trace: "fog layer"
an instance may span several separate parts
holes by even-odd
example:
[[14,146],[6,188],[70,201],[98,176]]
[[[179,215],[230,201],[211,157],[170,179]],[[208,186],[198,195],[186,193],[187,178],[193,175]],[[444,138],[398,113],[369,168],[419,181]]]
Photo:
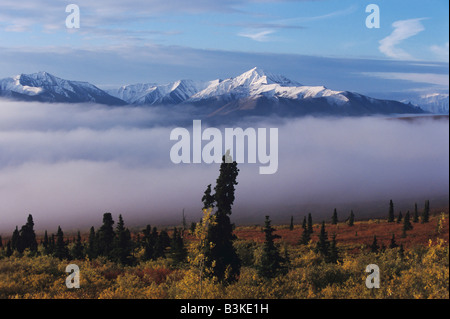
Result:
[[[31,103],[0,101],[0,234],[9,235],[15,225],[24,225],[28,214],[32,213],[37,230],[56,228],[59,224],[63,229],[74,230],[100,224],[103,212],[110,212],[116,217],[121,213],[128,225],[159,224],[180,224],[183,208],[189,221],[198,221],[201,215],[201,198],[206,187],[210,183],[214,185],[219,172],[219,164],[174,164],[170,159],[170,150],[175,142],[169,139],[171,130],[177,125],[169,124],[175,113],[159,108],[111,108],[95,105],[75,105]],[[271,175],[259,175],[259,164],[239,164],[240,170],[232,218],[234,222],[261,223],[267,213],[276,221],[287,221],[289,215],[294,215],[297,221],[310,211],[316,220],[330,217],[334,206],[341,215],[348,215],[350,209],[354,209],[357,217],[385,213],[390,198],[398,204],[397,209],[412,209],[415,201],[421,206],[424,199],[447,202],[449,190],[449,120],[418,119],[411,121],[373,117],[359,118],[306,118],[272,121],[266,120],[236,123],[240,127],[266,128],[277,127],[279,139],[278,171]],[[218,129],[235,126],[228,124]]]

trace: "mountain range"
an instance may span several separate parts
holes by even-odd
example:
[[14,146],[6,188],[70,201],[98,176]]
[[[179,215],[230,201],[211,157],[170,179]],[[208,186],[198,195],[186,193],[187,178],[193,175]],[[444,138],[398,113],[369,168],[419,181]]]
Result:
[[248,116],[268,116],[273,114],[282,116],[323,115],[345,115],[398,114],[424,113],[423,109],[410,103],[406,104],[398,101],[376,99],[357,93],[346,91],[335,91],[322,86],[310,86],[304,85],[280,75],[270,74],[258,68],[254,68],[236,77],[203,82],[190,80],[180,80],[172,83],[161,85],[149,83],[126,85],[114,90],[103,90],[87,82],[73,81],[62,79],[45,72],[30,74],[23,74],[13,77],[0,80],[0,96],[16,100],[50,102],[76,103],[87,102],[116,106],[133,105],[133,106],[172,105],[193,105],[207,117]]

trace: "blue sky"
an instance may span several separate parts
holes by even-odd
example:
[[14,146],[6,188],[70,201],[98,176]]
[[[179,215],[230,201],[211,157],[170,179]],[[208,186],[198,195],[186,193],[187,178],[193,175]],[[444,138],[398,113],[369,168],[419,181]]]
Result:
[[[360,90],[364,93],[383,92],[386,78],[396,82],[386,86],[393,90],[418,90],[425,84],[428,89],[444,90],[448,85],[443,76],[448,74],[449,30],[449,5],[447,1],[389,0],[369,1],[347,0],[284,0],[131,0],[125,1],[57,0],[1,0],[0,8],[0,78],[22,73],[30,73],[44,70],[64,78],[88,81],[105,88],[136,82],[167,82],[182,78],[205,80],[234,76],[254,66],[259,66],[273,73],[282,73],[306,84],[325,84],[334,89]],[[81,15],[81,28],[67,30],[65,6],[71,3],[78,4]],[[380,7],[380,29],[367,29],[365,22],[367,15],[366,6],[373,3]],[[368,80],[363,84],[357,75],[364,75]]]

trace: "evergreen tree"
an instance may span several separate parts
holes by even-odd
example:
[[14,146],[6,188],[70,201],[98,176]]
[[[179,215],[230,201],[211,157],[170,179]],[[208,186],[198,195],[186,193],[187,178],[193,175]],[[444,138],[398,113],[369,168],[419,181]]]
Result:
[[429,215],[430,211],[429,200],[426,200],[425,203],[421,221],[422,223],[426,223],[429,222]]
[[69,250],[68,252],[67,244],[64,240],[64,236],[63,231],[62,231],[60,226],[58,226],[58,228],[56,236],[56,242],[54,254],[55,257],[60,259],[60,260],[64,259],[69,258]]
[[0,234],[0,249],[3,249],[4,245],[3,247],[3,240]]
[[184,210],[183,208],[182,215],[182,219],[183,233],[187,228],[187,223],[184,211]]
[[264,231],[265,235],[265,241],[263,245],[263,249],[260,263],[257,268],[258,273],[261,277],[266,278],[273,278],[280,274],[284,274],[287,270],[285,266],[283,265],[285,261],[280,255],[278,248],[275,245],[274,240],[281,237],[272,233],[276,230],[271,226],[271,222],[268,215],[267,217],[266,215]]
[[294,225],[293,216],[291,216],[289,229],[291,232],[294,228]]
[[399,211],[399,214],[397,218],[397,223],[401,223],[403,216],[401,211]]
[[378,253],[380,247],[379,246],[377,242],[377,240],[376,236],[374,236],[372,244],[370,246],[371,252],[376,253]]
[[18,228],[18,226],[16,226],[15,230],[13,232],[11,239],[11,247],[13,250],[17,250],[18,249],[18,245],[20,234]]
[[354,226],[354,221],[355,217],[352,209],[351,212],[347,222],[349,227]]
[[395,218],[394,211],[394,205],[392,200],[390,200],[389,207],[388,218],[388,222],[394,222]]
[[78,231],[77,236],[77,237],[71,251],[71,254],[74,259],[79,259],[79,260],[84,258],[84,248],[81,239],[80,231]]
[[150,225],[147,225],[145,229],[142,231],[144,236],[142,241],[144,246],[144,253],[142,257],[144,261],[148,260],[153,259],[154,251],[154,242]]
[[103,218],[103,224],[99,229],[97,233],[97,244],[98,254],[106,257],[111,258],[112,251],[114,247],[114,243],[115,233],[113,228],[114,222],[111,213],[104,213]]
[[131,240],[131,235],[129,229],[125,228],[123,219],[122,215],[119,215],[119,219],[117,224],[115,233],[116,235],[114,242],[114,247],[112,253],[113,259],[123,265],[129,265],[133,263],[131,253],[133,248],[133,244]]
[[53,233],[50,237],[49,243],[49,247],[48,250],[49,254],[53,254],[54,253],[56,244],[55,240],[55,236]]
[[313,227],[313,225],[311,213],[309,213],[308,216],[308,223],[307,227],[308,231],[310,234],[310,235],[314,232]]
[[179,264],[185,261],[187,257],[187,249],[185,248],[183,239],[180,232],[179,233],[176,227],[175,227],[173,232],[173,236],[171,240],[170,251],[174,264]]
[[413,222],[416,223],[420,222],[419,221],[419,216],[418,212],[417,203],[415,203],[414,208]]
[[236,161],[232,162],[228,161],[228,153],[222,159],[219,176],[216,181],[214,199],[216,204],[215,223],[209,227],[208,236],[208,241],[212,243],[212,247],[207,251],[206,268],[213,268],[212,275],[218,278],[219,281],[226,284],[236,280],[240,273],[241,264],[239,258],[233,245],[233,241],[235,237],[233,234],[233,226],[230,220],[230,216],[232,212],[231,208],[235,199],[235,185],[238,184],[236,180],[239,171]]
[[302,235],[299,241],[299,244],[303,245],[307,245],[310,241],[311,239],[310,232],[308,229],[306,220],[306,216],[305,215],[304,220],[302,226],[303,230]]
[[19,231],[19,235],[17,243],[17,249],[21,254],[25,249],[29,248],[31,252],[36,252],[38,246],[34,229],[34,224],[33,219],[31,214],[29,214],[27,219],[27,223],[26,224],[22,226],[21,230]]
[[87,244],[86,254],[89,259],[94,259],[98,256],[97,247],[97,239],[94,227],[92,226],[90,229],[88,240],[88,246]]
[[337,211],[335,207],[334,210],[332,217],[332,222],[330,222],[334,225],[335,225],[339,222],[338,221]]
[[211,185],[210,183],[207,187],[207,188],[204,193],[204,195],[201,200],[202,200],[203,204],[203,209],[213,208],[215,204],[215,200],[214,195],[211,195]]
[[45,230],[44,234],[44,238],[42,244],[44,252],[44,254],[49,254],[49,240],[47,230]]
[[6,248],[6,257],[10,257],[11,256],[13,252],[12,247],[11,240],[8,240]]
[[406,215],[405,215],[403,224],[403,228],[405,232],[409,230],[412,230],[413,228],[413,227],[410,221],[410,213],[411,212],[407,211]]
[[392,234],[392,236],[389,247],[391,249],[398,247],[398,243],[397,245],[395,238],[395,234]]
[[327,261],[330,255],[330,242],[329,242],[327,233],[325,229],[325,223],[323,220],[319,236],[318,241],[316,245],[316,252],[320,253],[325,259]]
[[330,252],[328,260],[328,262],[333,263],[337,263],[339,259],[339,251],[337,247],[336,238],[336,234],[334,233],[332,237],[332,240],[330,246]]

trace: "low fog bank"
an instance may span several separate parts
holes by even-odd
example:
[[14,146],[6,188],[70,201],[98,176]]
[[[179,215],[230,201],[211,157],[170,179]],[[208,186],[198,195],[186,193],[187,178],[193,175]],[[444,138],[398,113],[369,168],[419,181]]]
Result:
[[[176,143],[168,138],[179,117],[175,111],[156,108],[111,108],[95,105],[25,103],[0,101],[0,234],[8,236],[15,226],[24,224],[29,213],[33,214],[36,229],[55,231],[59,224],[66,231],[101,225],[103,212],[111,212],[116,221],[120,213],[128,226],[180,224],[183,208],[189,222],[198,221],[201,216],[201,198],[206,187],[210,183],[214,185],[219,172],[219,164],[173,164],[169,157],[170,149]],[[315,221],[330,217],[334,207],[343,219],[353,209],[357,217],[386,214],[389,200],[393,199],[397,211],[413,210],[415,201],[422,208],[425,199],[430,199],[432,207],[448,206],[449,182],[449,118],[435,120],[423,116],[412,121],[388,120],[382,117],[346,118],[305,118],[296,119],[263,119],[237,123],[228,127],[278,128],[279,142],[278,171],[271,175],[259,175],[260,164],[238,164],[240,170],[232,219],[236,223],[261,224],[265,215],[270,215],[274,222],[287,222],[292,214],[298,222],[306,214],[311,212]]]

